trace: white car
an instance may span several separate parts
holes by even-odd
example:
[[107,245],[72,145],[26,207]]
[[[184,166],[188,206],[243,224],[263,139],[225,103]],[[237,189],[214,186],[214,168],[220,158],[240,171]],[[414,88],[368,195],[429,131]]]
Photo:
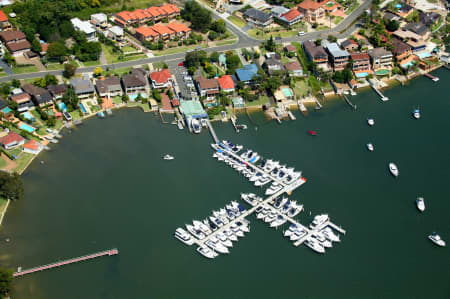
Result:
[[302,36],[306,34],[304,31],[300,31],[299,33],[298,31],[298,36]]

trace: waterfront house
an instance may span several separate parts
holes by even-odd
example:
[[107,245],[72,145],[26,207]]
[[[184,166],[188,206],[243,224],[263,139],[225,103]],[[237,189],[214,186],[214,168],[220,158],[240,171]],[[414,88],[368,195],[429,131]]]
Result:
[[396,60],[398,62],[401,64],[401,60],[402,61],[410,56],[413,52],[411,47],[407,44],[399,39],[395,38],[392,38],[393,51],[391,52],[393,53]]
[[98,39],[96,35],[96,30],[94,26],[88,21],[83,21],[78,18],[73,18],[70,20],[75,30],[83,32],[86,35],[87,41],[98,41]]
[[368,51],[370,58],[372,66],[373,71],[382,70],[388,70],[392,67],[392,63],[393,57],[392,53],[380,47],[381,48],[375,48]]
[[184,114],[187,126],[190,126],[191,122],[193,118],[198,119],[204,118],[208,118],[208,115],[203,108],[201,103],[197,100],[188,100],[190,101],[181,100],[180,103],[180,111]]
[[35,105],[41,107],[48,105],[53,104],[53,98],[49,92],[49,91],[43,88],[35,86],[27,83],[22,85],[22,89],[29,94],[30,94]]
[[125,41],[124,40],[124,32],[122,27],[117,26],[113,26],[107,30],[106,35],[109,39],[119,42]]
[[147,81],[145,75],[145,70],[137,68],[136,69],[132,69],[131,73],[122,76],[122,85],[124,90],[127,95],[135,95],[140,94],[145,95],[147,90]]
[[403,41],[410,46],[413,52],[418,52],[423,50],[426,48],[426,44],[421,35],[420,35],[408,30],[400,30],[400,29],[394,32],[393,31],[393,36]]
[[284,65],[289,74],[289,76],[298,77],[302,77],[303,75],[303,71],[302,67],[298,61],[292,61],[290,62],[289,62]]
[[250,65],[245,65],[243,68],[239,69],[236,70],[236,76],[238,80],[247,84],[248,84],[252,83],[253,79],[254,76],[257,75],[258,69],[259,68],[255,65],[257,64],[248,64]]
[[286,85],[281,85],[274,93],[274,97],[277,103],[278,102],[285,103],[285,102],[293,100],[295,98],[293,90],[288,86]]
[[330,61],[335,72],[336,71],[340,71],[344,69],[347,65],[349,63],[350,55],[346,50],[342,50],[338,45],[337,43],[331,43],[325,42],[325,47],[327,50],[329,54]]
[[243,98],[239,96],[240,97],[233,97],[232,100],[232,104],[235,109],[238,109],[245,108],[245,103]]
[[409,31],[414,33],[420,36],[423,40],[427,40],[429,37],[431,33],[430,29],[426,26],[420,23],[409,23],[405,25],[401,30],[405,31]]
[[22,136],[13,131],[10,131],[8,134],[0,138],[0,143],[6,150],[11,149],[20,146],[24,144],[25,140]]
[[311,41],[304,41],[302,45],[303,48],[305,53],[310,61],[312,61],[316,63],[318,67],[323,66],[321,67],[326,67],[328,63],[328,55],[325,50],[322,46],[317,46]]
[[103,80],[97,80],[96,82],[96,86],[97,92],[100,97],[111,98],[117,96],[121,96],[123,95],[123,91],[121,86],[120,79],[116,76],[111,76]]
[[0,32],[0,39],[11,54],[12,56],[17,57],[29,51],[31,47],[31,44],[26,40],[26,36],[25,35],[22,31],[17,30],[13,30],[11,31],[4,31]]
[[441,15],[435,12],[425,12],[419,11],[419,22],[424,25],[430,28],[432,26],[438,22],[440,20],[441,16]]
[[304,1],[300,3],[297,7],[298,10],[304,15],[304,19],[309,22],[312,23],[323,23],[326,19],[325,9],[321,6],[325,3],[325,1],[319,2],[312,0],[304,0]]
[[171,101],[167,94],[165,93],[161,93],[161,106],[160,111],[163,112],[173,112],[174,110],[172,106]]
[[347,39],[340,43],[341,48],[347,51],[353,51],[358,50],[359,45],[358,44],[357,42],[351,39]]
[[275,71],[283,71],[284,69],[284,67],[280,60],[277,59],[273,57],[272,58],[266,59],[264,63],[265,68],[266,67],[269,74],[269,75],[273,75]]
[[102,29],[106,29],[108,24],[107,22],[107,18],[106,14],[102,13],[95,13],[97,14],[92,14],[90,20],[93,25]]
[[217,79],[221,90],[225,92],[225,93],[229,93],[234,92],[234,83],[232,77],[229,75],[224,75]]
[[26,111],[32,107],[33,107],[33,101],[32,103],[31,96],[27,93],[21,93],[17,94],[13,94],[10,96],[10,100],[16,102],[18,105],[18,109],[16,109],[20,112]]
[[200,96],[206,96],[208,100],[208,98],[214,98],[219,92],[219,84],[217,80],[215,79],[206,79],[205,77],[201,76],[196,76],[195,80],[197,87]]
[[49,85],[47,88],[54,100],[62,98],[65,93],[67,90],[67,86],[64,84],[58,84],[56,85]]
[[95,89],[93,83],[87,78],[83,79],[79,78],[72,78],[74,79],[70,80],[70,84],[73,88],[75,93],[79,99],[83,99],[92,98],[95,96]]
[[36,155],[40,153],[41,150],[42,152],[43,147],[44,146],[32,138],[31,140],[27,141],[23,146],[23,152],[32,154]]
[[8,19],[7,15],[5,14],[3,10],[0,10],[0,28],[3,32],[4,31],[12,30],[12,26]]
[[167,20],[175,18],[180,15],[180,9],[176,5],[172,4],[166,4],[161,6],[153,6],[146,9],[138,9],[132,12],[128,11],[123,11],[116,14],[114,20],[115,23],[122,27],[136,25],[134,24],[140,25],[145,24],[151,22],[155,23],[163,19],[167,19]]
[[261,27],[265,27],[269,25],[273,22],[272,16],[271,15],[258,10],[254,8],[250,8],[245,11],[243,15],[245,20],[250,23],[256,26]]
[[357,78],[360,78],[368,76],[371,72],[370,62],[370,58],[369,54],[365,53],[352,53],[351,55],[351,59],[353,62],[352,70]]
[[150,76],[150,83],[151,81],[152,88],[157,89],[169,87],[171,86],[173,82],[171,74],[169,69],[163,69],[160,71],[156,71],[151,73]]

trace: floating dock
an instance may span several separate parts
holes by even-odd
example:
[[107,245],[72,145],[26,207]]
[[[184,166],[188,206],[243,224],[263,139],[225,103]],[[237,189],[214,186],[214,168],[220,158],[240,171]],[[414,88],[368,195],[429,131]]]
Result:
[[298,100],[297,103],[301,112],[302,112],[302,114],[306,116],[308,114],[308,110],[301,100]]
[[439,78],[432,75],[428,73],[426,73],[423,75],[429,78],[433,81],[435,82],[439,81]]
[[114,248],[114,249],[107,250],[87,255],[60,261],[53,263],[24,270],[18,271],[13,274],[14,277],[17,277],[36,272],[54,268],[62,266],[87,260],[92,259],[103,256],[107,256],[116,255],[118,254],[118,249]]
[[374,83],[369,79],[369,81],[368,79],[370,85],[376,93],[380,96],[382,101],[386,101],[390,99],[389,98],[383,95],[380,90],[376,88]]
[[290,111],[287,112],[291,120],[296,120],[296,118],[292,112]]
[[231,121],[232,124],[236,132],[239,133],[239,130],[236,124],[236,119],[234,115],[230,117]]

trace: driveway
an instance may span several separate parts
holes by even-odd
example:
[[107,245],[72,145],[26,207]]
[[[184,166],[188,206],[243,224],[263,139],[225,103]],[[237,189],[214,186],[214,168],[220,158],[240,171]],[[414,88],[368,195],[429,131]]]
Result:
[[12,75],[14,74],[12,70],[8,64],[2,59],[0,59],[0,67],[3,68],[4,72],[8,75]]

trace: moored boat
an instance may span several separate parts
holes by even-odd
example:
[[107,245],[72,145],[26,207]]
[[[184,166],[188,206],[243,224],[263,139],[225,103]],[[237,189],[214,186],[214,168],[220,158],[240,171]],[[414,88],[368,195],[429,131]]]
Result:
[[423,212],[425,209],[425,205],[424,198],[422,197],[418,197],[416,200],[416,205],[419,211]]
[[444,247],[446,246],[446,244],[444,240],[442,240],[440,236],[435,232],[432,233],[432,234],[427,237],[434,243],[439,246]]
[[398,167],[396,166],[397,165],[391,162],[390,164],[389,162],[389,169],[392,175],[396,177],[398,177],[399,173]]

